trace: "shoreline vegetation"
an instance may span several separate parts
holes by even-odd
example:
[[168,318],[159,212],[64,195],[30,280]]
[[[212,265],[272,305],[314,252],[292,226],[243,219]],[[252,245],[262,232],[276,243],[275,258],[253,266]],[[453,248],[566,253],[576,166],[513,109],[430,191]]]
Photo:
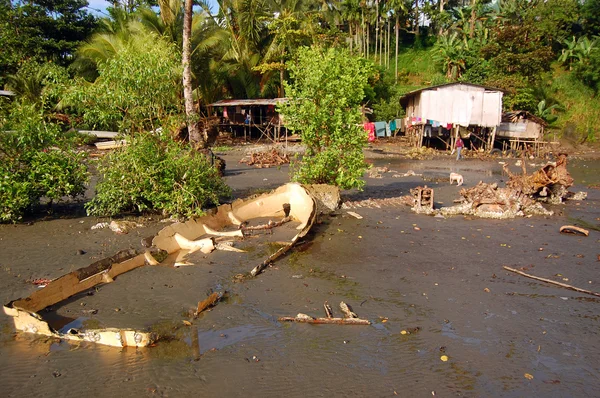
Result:
[[[81,197],[91,177],[96,191],[87,210],[96,215],[151,211],[176,216],[199,215],[207,205],[216,205],[229,194],[221,179],[223,163],[216,164],[210,149],[220,132],[221,119],[227,119],[227,108],[214,108],[210,105],[222,99],[288,99],[266,110],[284,119],[286,132],[300,136],[306,148],[303,158],[293,159],[290,180],[302,183],[328,183],[346,189],[364,186],[366,135],[361,123],[394,120],[407,116],[398,99],[411,90],[448,83],[463,82],[502,89],[504,111],[525,111],[547,124],[547,141],[597,146],[597,128],[600,124],[600,12],[600,0],[472,0],[359,2],[355,0],[334,1],[326,10],[313,0],[272,2],[248,0],[221,0],[217,14],[180,0],[165,1],[153,8],[149,2],[115,3],[102,18],[90,15],[79,0],[34,1],[26,3],[0,3],[0,45],[4,50],[0,56],[0,130],[13,132],[0,134],[0,222],[18,222],[40,203]],[[128,143],[104,159],[84,159],[86,153],[75,150],[81,141],[71,130],[98,130],[119,132]],[[234,116],[243,115],[250,126],[259,115],[251,115],[251,108],[236,107]]]

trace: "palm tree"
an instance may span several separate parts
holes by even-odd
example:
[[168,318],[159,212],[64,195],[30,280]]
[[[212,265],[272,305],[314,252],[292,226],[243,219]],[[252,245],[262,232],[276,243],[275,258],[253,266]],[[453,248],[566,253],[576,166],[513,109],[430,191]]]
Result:
[[197,123],[197,113],[194,106],[192,84],[191,59],[191,47],[192,25],[193,0],[185,0],[182,45],[183,88],[187,124],[190,142],[198,144],[202,141],[199,127]]
[[446,34],[439,38],[435,46],[435,50],[434,60],[442,65],[448,79],[454,81],[460,78],[466,67],[464,47],[463,41],[458,37],[458,33],[455,32],[451,34]]

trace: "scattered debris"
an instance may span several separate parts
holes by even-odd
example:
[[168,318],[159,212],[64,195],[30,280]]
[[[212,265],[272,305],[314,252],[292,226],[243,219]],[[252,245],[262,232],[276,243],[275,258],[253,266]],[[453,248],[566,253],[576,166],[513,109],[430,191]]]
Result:
[[573,185],[573,179],[567,170],[567,154],[559,154],[556,162],[550,162],[532,174],[527,174],[525,162],[521,164],[523,173],[520,175],[511,173],[506,164],[503,165],[503,170],[510,177],[506,187],[513,189],[517,195],[523,194],[528,196],[533,199],[559,205],[568,194],[568,188]]
[[368,170],[368,174],[369,178],[383,178],[382,174],[385,173],[389,172],[389,168],[385,167],[372,167]]
[[507,270],[529,278],[559,286],[567,289],[572,290],[583,293],[600,297],[600,293],[595,292],[583,289],[573,286],[559,282],[544,278],[539,277],[529,274],[523,272],[506,266],[502,267]]
[[[316,211],[315,201],[305,188],[298,184],[286,184],[270,193],[244,200],[238,200],[231,204],[222,205],[205,216],[182,223],[177,223],[164,227],[152,241],[153,246],[140,251],[132,249],[122,251],[110,257],[95,262],[88,266],[69,273],[51,281],[38,281],[47,283],[45,288],[37,290],[25,298],[12,301],[4,306],[5,313],[12,317],[16,330],[74,341],[85,341],[120,347],[131,346],[142,347],[150,345],[158,338],[152,333],[136,330],[111,328],[78,330],[73,328],[62,333],[52,328],[39,313],[44,309],[103,283],[111,283],[119,275],[145,265],[155,265],[172,261],[176,264],[185,265],[185,259],[188,254],[195,251],[209,253],[215,249],[241,251],[233,247],[233,240],[222,241],[223,238],[238,238],[243,239],[244,233],[240,226],[245,222],[253,218],[281,217],[288,222],[293,221],[298,222],[296,235],[276,252],[271,255],[252,271],[253,276],[288,250],[301,238],[306,235],[314,222]],[[220,299],[220,294],[216,294],[199,303],[196,313],[200,312]],[[139,225],[134,223],[113,222],[121,228]],[[95,228],[104,228],[112,224],[100,223]],[[90,314],[95,314],[97,310],[88,310]],[[268,223],[267,228],[273,228],[274,224]],[[234,226],[235,230],[223,230]]]
[[118,234],[125,234],[129,233],[132,229],[136,228],[143,227],[143,225],[135,222],[129,221],[114,221],[114,220],[109,223],[103,222],[98,223],[91,227],[92,230],[108,228],[114,232]]
[[154,336],[150,333],[128,329],[116,329],[112,328],[84,330],[70,329],[66,333],[61,333],[53,329],[38,313],[44,309],[76,294],[87,290],[99,284],[112,282],[116,276],[144,265],[151,254],[147,251],[141,253],[132,249],[119,252],[113,256],[98,261],[88,266],[69,273],[48,283],[45,288],[36,291],[25,298],[12,301],[4,306],[5,313],[12,317],[16,329],[22,331],[69,340],[94,342],[117,347],[134,346],[138,347],[150,345],[154,340]]
[[347,214],[357,219],[363,219],[363,217],[357,213],[351,211],[347,211]]
[[352,325],[370,325],[371,323],[369,320],[361,319],[356,315],[346,303],[342,302],[340,304],[340,309],[344,314],[345,318],[333,318],[332,309],[326,301],[324,305],[326,316],[325,318],[317,318],[301,313],[297,314],[296,317],[279,317],[277,321],[284,322],[292,322],[316,324],[329,324]]
[[432,188],[428,188],[425,184],[425,186],[421,187],[420,186],[410,190],[412,197],[413,201],[412,206],[412,210],[418,213],[430,214],[433,212],[434,204],[434,192]]
[[243,158],[238,162],[245,163],[249,165],[253,165],[259,168],[267,168],[284,164],[290,163],[290,160],[287,154],[279,152],[276,148],[272,148],[270,151],[262,152],[250,153],[250,159]]
[[340,301],[340,309],[344,315],[345,318],[358,318],[358,316],[352,310],[349,305],[348,305],[342,301],[341,303]]
[[[304,187],[298,184],[289,183],[269,193],[245,200],[238,200],[230,204],[225,204],[220,206],[208,215],[181,223],[176,223],[163,228],[153,240],[154,245],[170,254],[177,253],[175,257],[175,263],[186,265],[191,265],[187,260],[187,256],[197,247],[210,252],[212,237],[201,238],[205,235],[236,237],[242,239],[244,235],[244,228],[249,231],[249,227],[244,227],[244,223],[254,218],[276,217],[289,218],[288,222],[292,220],[301,223],[295,228],[300,231],[284,246],[271,255],[251,271],[251,275],[255,276],[267,266],[289,250],[298,240],[306,235],[314,222],[316,212],[314,199]],[[275,222],[268,228],[284,224]],[[223,231],[234,226],[236,230]],[[209,226],[222,230],[217,231]]]
[[571,234],[578,235],[589,236],[589,231],[583,228],[571,225],[565,225],[560,227],[560,233]]
[[47,278],[38,278],[27,281],[41,288],[45,287],[48,283],[52,282],[52,280]]
[[519,191],[512,188],[499,188],[496,183],[491,184],[479,182],[476,186],[460,190],[461,200],[461,204],[454,206],[441,208],[440,212],[444,215],[469,214],[485,218],[513,218],[517,216],[522,216],[526,214],[534,214],[551,215],[554,213],[549,211],[527,195]]

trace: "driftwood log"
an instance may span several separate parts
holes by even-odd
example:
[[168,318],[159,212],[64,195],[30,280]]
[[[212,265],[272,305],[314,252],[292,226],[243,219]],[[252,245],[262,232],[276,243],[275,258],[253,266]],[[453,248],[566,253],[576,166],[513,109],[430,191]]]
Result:
[[368,320],[358,318],[358,317],[346,303],[340,301],[340,310],[344,313],[344,318],[337,318],[333,317],[332,309],[326,300],[324,304],[324,308],[326,316],[325,318],[317,318],[301,313],[297,314],[296,317],[279,317],[278,321],[318,324],[328,324],[351,325],[369,325],[372,323]]
[[314,318],[304,314],[299,314],[295,317],[279,317],[277,321],[286,322],[296,322],[300,323],[321,324],[327,324],[350,325],[371,325],[371,321],[357,318]]
[[589,236],[589,231],[585,229],[576,226],[570,225],[565,225],[560,228],[560,232],[562,233],[573,234],[579,234],[585,236]]
[[521,163],[523,173],[520,175],[511,173],[505,163],[503,166],[504,171],[509,177],[506,186],[526,195],[533,195],[543,197],[550,195],[562,198],[567,195],[567,188],[573,185],[573,179],[567,169],[567,154],[559,154],[556,163],[549,163],[540,169],[531,174],[527,174],[525,159]]
[[333,314],[331,306],[329,305],[327,301],[324,304],[324,308],[326,315],[327,318],[333,318]]
[[571,290],[595,296],[600,297],[600,293],[595,292],[583,289],[570,285],[548,279],[539,277],[505,266],[503,266],[504,269],[518,274],[529,278],[544,282],[565,288]]

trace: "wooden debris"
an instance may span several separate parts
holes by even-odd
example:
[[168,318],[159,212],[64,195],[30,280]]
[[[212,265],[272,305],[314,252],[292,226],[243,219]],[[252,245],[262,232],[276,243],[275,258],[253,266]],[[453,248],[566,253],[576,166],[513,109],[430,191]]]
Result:
[[357,219],[363,219],[363,217],[357,213],[356,212],[348,211],[347,210],[347,214]]
[[509,177],[507,183],[507,187],[524,194],[538,199],[543,198],[547,198],[554,203],[559,203],[567,196],[569,187],[573,185],[573,179],[567,170],[567,154],[559,154],[557,161],[554,163],[549,163],[532,174],[527,174],[525,161],[521,161],[522,171],[520,175],[511,173],[506,163],[503,166],[503,170]]
[[278,227],[286,223],[291,221],[291,219],[289,216],[285,217],[279,221],[275,222],[270,220],[267,224],[264,224],[256,226],[242,226],[241,229],[242,233],[261,230],[270,230],[274,228]]
[[221,292],[214,292],[206,299],[198,303],[197,309],[194,315],[195,318],[199,316],[199,314],[205,310],[209,307],[213,306],[223,297],[223,293]]
[[560,231],[561,233],[570,234],[579,234],[585,236],[589,236],[589,231],[585,229],[576,226],[570,225],[565,225],[560,227]]
[[333,318],[332,309],[330,305],[329,305],[327,301],[324,304],[324,308],[326,315],[327,318]]
[[342,301],[341,303],[340,301],[340,309],[343,313],[345,318],[358,318],[358,316],[352,311],[351,307]]
[[296,322],[300,323],[321,324],[328,324],[351,325],[371,325],[371,321],[357,318],[314,318],[309,316],[305,314],[299,314],[295,317],[279,317],[277,321],[284,322]]
[[276,149],[274,148],[269,151],[253,153],[250,155],[250,159],[242,158],[239,163],[245,163],[249,165],[253,165],[259,168],[268,168],[273,166],[277,166],[290,163],[290,160],[287,154],[282,154]]
[[504,269],[535,280],[541,281],[562,287],[571,290],[595,296],[600,297],[600,293],[595,292],[583,289],[563,283],[544,278],[539,277],[505,266],[503,266]]
[[370,325],[371,323],[369,320],[361,319],[356,315],[346,303],[340,301],[340,308],[344,314],[344,318],[334,318],[331,306],[330,306],[327,301],[324,304],[324,309],[326,314],[326,318],[317,318],[301,313],[297,314],[296,317],[279,317],[277,321],[296,322],[300,323],[323,324],[357,325]]
[[420,186],[409,190],[413,198],[413,208],[417,211],[432,211],[434,207],[434,192],[432,188],[428,188],[425,184],[425,186],[421,187]]

